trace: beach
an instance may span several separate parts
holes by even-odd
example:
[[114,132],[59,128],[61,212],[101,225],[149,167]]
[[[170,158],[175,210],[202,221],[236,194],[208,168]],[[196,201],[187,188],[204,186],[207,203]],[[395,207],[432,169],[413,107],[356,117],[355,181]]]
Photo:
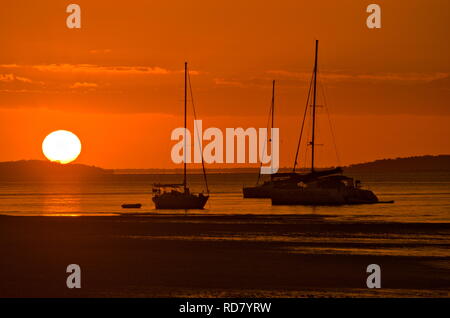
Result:
[[[0,297],[449,297],[450,288],[450,223],[344,222],[327,215],[208,215],[204,214],[166,215],[149,213],[144,215],[92,216],[25,216],[0,216],[0,249],[2,257],[0,264]],[[66,267],[70,264],[80,264],[82,285],[80,289],[67,289],[66,284]],[[368,289],[366,267],[370,264],[378,264],[381,268],[382,289]]]

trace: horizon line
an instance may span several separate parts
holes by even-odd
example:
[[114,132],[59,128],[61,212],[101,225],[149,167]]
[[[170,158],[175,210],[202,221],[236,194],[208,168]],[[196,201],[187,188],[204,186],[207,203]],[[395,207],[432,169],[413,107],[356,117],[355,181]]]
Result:
[[[403,157],[396,157],[377,159],[361,162],[342,165],[326,166],[317,167],[320,169],[324,169],[336,167],[349,167],[383,161],[409,159],[431,157],[450,157],[450,153],[448,154],[441,154],[433,155],[429,154],[425,155],[419,155]],[[100,166],[90,164],[82,163],[71,162],[71,163],[65,165],[81,165],[99,168],[104,170],[115,171],[178,171],[178,170],[182,171],[184,169],[182,167],[178,168],[115,168],[103,168]],[[257,170],[260,168],[256,166],[252,167],[241,167],[212,167],[207,170]],[[1,161],[0,163],[8,163],[19,162],[34,161],[50,163],[56,164],[60,164],[60,163],[47,160],[43,159],[21,159],[17,160]],[[294,168],[291,166],[285,166],[278,169],[281,170],[291,170]],[[309,167],[301,167],[295,170],[309,170]],[[199,170],[203,170],[200,167],[188,169],[192,171]]]

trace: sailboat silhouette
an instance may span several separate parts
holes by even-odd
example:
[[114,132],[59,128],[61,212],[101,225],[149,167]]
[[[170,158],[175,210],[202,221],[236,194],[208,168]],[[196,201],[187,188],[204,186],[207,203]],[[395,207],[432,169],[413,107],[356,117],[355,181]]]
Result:
[[[261,175],[262,174],[258,173],[258,178],[255,186],[243,187],[243,198],[271,198],[271,192],[274,187],[296,187],[297,182],[292,174],[285,174],[279,173],[271,175],[270,180],[264,182],[260,184]],[[269,119],[271,124],[271,128],[274,129],[275,115],[275,79],[272,82],[272,94],[271,105],[269,115]],[[270,138],[268,142],[273,142]]]
[[[154,194],[152,199],[156,209],[203,209],[209,198],[209,192],[202,154],[202,160],[203,174],[208,195],[201,193],[197,194],[191,193],[187,183],[186,145],[185,143],[184,152],[185,156],[184,160],[183,179],[183,183],[179,184],[154,184],[153,191]],[[188,91],[187,84],[189,78],[189,85],[190,83],[187,61],[185,62],[184,73],[184,127],[185,131],[184,142],[186,143],[187,115],[187,99]]]

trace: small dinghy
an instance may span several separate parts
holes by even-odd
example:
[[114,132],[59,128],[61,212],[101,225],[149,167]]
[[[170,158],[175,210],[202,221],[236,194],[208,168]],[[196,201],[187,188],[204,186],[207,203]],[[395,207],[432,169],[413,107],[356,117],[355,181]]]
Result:
[[142,204],[138,203],[136,204],[122,204],[122,206],[121,207],[125,209],[138,209],[142,207]]

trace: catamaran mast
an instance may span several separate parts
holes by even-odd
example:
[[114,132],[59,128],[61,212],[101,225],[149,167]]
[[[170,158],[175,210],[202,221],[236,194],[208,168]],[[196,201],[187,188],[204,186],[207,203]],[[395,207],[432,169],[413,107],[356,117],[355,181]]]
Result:
[[186,155],[187,149],[186,150],[187,144],[186,136],[187,124],[187,62],[185,62],[185,67],[184,72],[185,70],[184,87],[184,177],[183,181],[184,193],[188,192],[187,191],[187,177],[186,173],[187,165],[186,159],[187,159]]
[[313,92],[313,103],[312,108],[313,106],[312,115],[312,134],[311,145],[312,149],[311,166],[311,171],[314,172],[315,147],[315,128],[316,106],[316,86],[317,82],[318,54],[318,40],[316,40],[315,51],[315,58],[314,71]]

